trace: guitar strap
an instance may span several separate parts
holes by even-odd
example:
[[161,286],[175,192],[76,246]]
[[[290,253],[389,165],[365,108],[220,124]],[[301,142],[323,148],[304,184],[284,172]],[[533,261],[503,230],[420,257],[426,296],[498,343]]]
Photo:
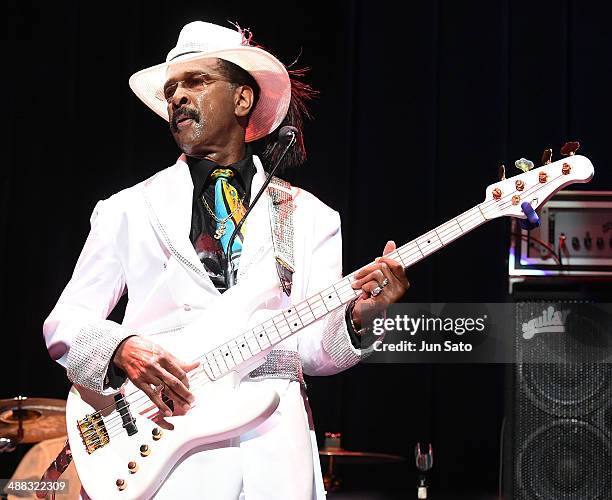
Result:
[[[72,461],[72,455],[68,440],[67,438],[64,447],[58,454],[56,458],[49,466],[41,478],[39,482],[56,482],[70,464]],[[47,498],[49,491],[36,491],[36,498]],[[51,498],[55,499],[55,492],[51,490]]]
[[295,268],[293,251],[294,245],[293,221],[294,205],[291,187],[289,183],[277,177],[273,177],[267,189],[270,201],[269,208],[272,238],[276,267],[281,287],[286,295],[290,297],[292,286],[292,279]]
[[[277,272],[281,286],[285,294],[290,297],[294,270],[294,257],[293,250],[294,246],[293,215],[295,207],[290,183],[273,176],[268,188],[268,192],[270,200],[269,208],[272,239]],[[306,389],[300,358],[298,352],[280,349],[273,349],[268,354],[263,364],[248,374],[251,379],[274,378],[284,378],[299,382],[302,387]]]

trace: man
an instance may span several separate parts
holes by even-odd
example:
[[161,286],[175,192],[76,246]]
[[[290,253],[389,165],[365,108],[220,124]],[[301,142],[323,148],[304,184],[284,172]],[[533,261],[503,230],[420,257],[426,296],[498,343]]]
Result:
[[[175,164],[147,180],[98,203],[91,218],[91,230],[72,277],[43,328],[50,355],[65,367],[71,382],[104,394],[114,393],[128,377],[166,415],[185,415],[197,399],[190,387],[187,374],[199,364],[175,355],[186,350],[181,343],[181,329],[228,302],[236,308],[246,307],[246,301],[257,304],[256,309],[281,311],[326,288],[341,277],[341,240],[339,215],[309,193],[275,180],[249,214],[243,230],[237,226],[266,178],[262,164],[248,144],[270,135],[302,106],[285,67],[270,53],[250,44],[248,33],[202,22],[186,24],[164,64],[140,71],[129,80],[133,90],[144,103],[169,122],[171,132],[183,154]],[[183,458],[158,491],[157,498],[270,499],[307,499],[324,497],[316,445],[301,375],[332,375],[357,363],[368,350],[361,350],[361,334],[368,329],[365,316],[382,312],[405,294],[408,284],[402,265],[384,255],[355,274],[351,286],[362,293],[346,307],[340,307],[277,345],[260,368],[254,370],[244,383],[270,385],[280,396],[279,408],[267,421],[239,438]],[[130,296],[122,325],[105,319],[127,288]],[[395,250],[394,242],[387,242],[383,255]],[[278,257],[282,246],[292,264]],[[228,257],[237,269],[225,272]],[[214,340],[216,331],[204,331],[202,335]],[[198,345],[188,346],[194,355],[202,352]],[[287,212],[275,212],[282,203]]]

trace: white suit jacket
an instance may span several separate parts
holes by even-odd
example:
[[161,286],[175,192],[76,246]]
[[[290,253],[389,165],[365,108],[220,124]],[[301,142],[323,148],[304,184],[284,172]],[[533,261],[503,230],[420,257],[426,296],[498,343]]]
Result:
[[[249,216],[236,285],[222,295],[212,283],[197,256],[189,238],[191,218],[193,185],[185,158],[181,157],[177,163],[139,184],[118,193],[96,205],[91,218],[91,229],[70,281],[44,324],[44,335],[50,355],[67,369],[67,375],[73,382],[99,392],[113,392],[106,384],[105,375],[111,358],[118,344],[127,336],[134,334],[175,339],[179,347],[181,329],[195,320],[200,312],[215,306],[215,301],[245,294],[256,298],[261,291],[279,281],[275,268],[270,228],[268,195],[264,194]],[[266,308],[282,309],[320,291],[341,278],[341,236],[339,215],[307,191],[294,187],[294,248],[295,268],[291,298],[286,297],[277,284],[277,294],[265,300]],[[316,444],[312,439],[312,424],[297,383],[279,380],[263,380],[274,385],[281,397],[279,422],[291,415],[300,422],[284,422],[284,434],[270,438],[266,446],[282,458],[275,475],[305,474],[303,465],[314,466],[314,475],[298,481],[288,477],[287,484],[304,484],[304,498],[321,495],[320,474]],[[298,351],[306,375],[327,375],[339,372],[357,363],[364,353],[353,347],[344,321],[344,308],[339,308],[283,342],[280,348]],[[310,442],[303,441],[303,450],[295,450],[296,456],[283,458],[280,440],[292,439],[291,433],[309,433]],[[255,498],[261,470],[252,475],[245,460],[239,473],[251,494],[246,498]],[[126,289],[129,298],[123,323],[119,324],[106,319]],[[259,158],[253,157],[257,171],[252,182],[251,193],[257,193],[266,178]],[[255,461],[258,454],[257,439],[249,439]],[[294,471],[286,470],[288,459],[300,464]],[[276,484],[278,499],[284,491]],[[276,498],[262,491],[261,498]],[[163,346],[173,352],[171,343]],[[255,474],[259,479],[247,480]]]

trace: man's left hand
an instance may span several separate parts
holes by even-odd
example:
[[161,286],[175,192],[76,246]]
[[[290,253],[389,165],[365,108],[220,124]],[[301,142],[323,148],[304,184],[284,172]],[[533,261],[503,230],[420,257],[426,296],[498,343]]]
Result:
[[[388,241],[383,251],[383,256],[376,258],[375,262],[359,270],[354,276],[352,284],[352,289],[361,289],[362,293],[356,301],[352,313],[353,322],[359,330],[375,317],[380,315],[391,303],[395,303],[403,297],[410,285],[406,276],[403,266],[395,260],[386,256],[397,248],[393,241]],[[375,292],[380,291],[374,297],[371,292]]]

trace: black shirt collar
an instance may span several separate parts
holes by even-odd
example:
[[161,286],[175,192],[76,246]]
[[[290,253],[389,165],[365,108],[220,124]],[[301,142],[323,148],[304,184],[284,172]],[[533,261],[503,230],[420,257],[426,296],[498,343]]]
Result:
[[250,191],[250,185],[256,170],[253,160],[252,148],[248,143],[246,146],[245,157],[241,160],[233,164],[225,166],[221,166],[210,160],[191,157],[187,156],[187,162],[191,175],[194,187],[194,192],[199,196],[210,181],[210,173],[214,170],[220,168],[228,168],[233,170],[237,173],[235,177],[241,185],[245,191]]

